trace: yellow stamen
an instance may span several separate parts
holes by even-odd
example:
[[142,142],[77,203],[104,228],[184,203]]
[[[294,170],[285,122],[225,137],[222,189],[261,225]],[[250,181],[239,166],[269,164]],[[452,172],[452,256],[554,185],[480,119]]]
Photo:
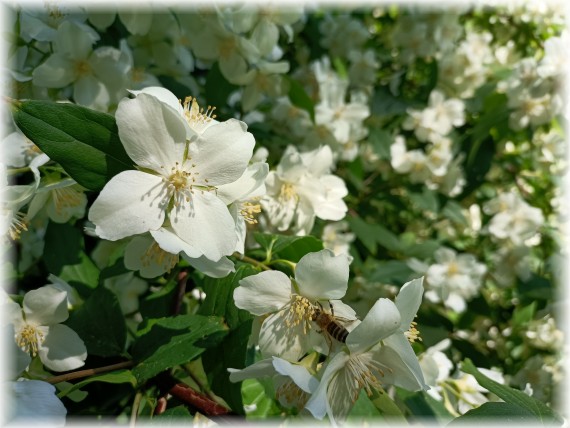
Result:
[[16,342],[18,346],[22,348],[26,352],[31,353],[34,358],[37,354],[39,347],[44,340],[44,335],[34,325],[26,324],[24,328],[17,334],[16,338]]
[[306,297],[298,295],[293,295],[288,312],[286,315],[285,323],[287,327],[294,327],[300,324],[303,324],[303,330],[306,335],[311,327],[311,321],[315,313],[315,306]]
[[261,213],[261,204],[255,204],[248,201],[241,204],[241,208],[240,213],[246,222],[250,224],[257,224],[258,222],[254,215]]

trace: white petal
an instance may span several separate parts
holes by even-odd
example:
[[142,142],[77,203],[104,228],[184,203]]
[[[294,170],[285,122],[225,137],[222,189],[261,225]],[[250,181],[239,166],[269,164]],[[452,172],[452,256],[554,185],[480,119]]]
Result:
[[254,275],[252,275],[240,280],[239,285],[234,291],[233,295],[235,304],[238,308],[246,310],[255,315],[263,315],[277,311],[289,303],[291,298],[291,281],[285,274],[279,271],[265,271]]
[[204,274],[213,278],[223,278],[230,274],[231,272],[235,272],[235,267],[232,261],[226,257],[222,257],[219,261],[213,261],[203,256],[198,258],[190,258],[182,254],[182,257],[193,267]]
[[38,380],[30,380],[27,379],[15,382],[9,382],[12,389],[15,407],[15,411],[13,416],[17,425],[23,426],[28,425],[51,426],[56,427],[65,425],[66,408],[56,395],[56,388],[52,385],[46,382]]
[[269,171],[269,167],[267,163],[258,162],[247,167],[247,168],[243,175],[236,181],[218,187],[217,193],[218,197],[228,205],[235,201],[257,197],[265,194],[265,180]]
[[137,96],[143,94],[148,94],[153,96],[162,102],[166,104],[172,108],[176,111],[182,116],[184,115],[183,108],[179,100],[172,92],[165,88],[159,87],[147,87],[140,90],[134,90],[128,91]]
[[392,384],[406,389],[410,391],[415,391],[427,388],[426,387],[422,371],[417,358],[409,342],[403,334],[398,333],[391,336],[384,341],[384,345],[374,350],[374,359],[391,369],[384,371],[385,376],[379,380],[388,384]]
[[64,325],[58,324],[50,327],[40,348],[38,353],[43,364],[48,368],[55,371],[63,371],[72,370],[82,366],[87,356],[87,352],[84,343],[74,330]]
[[295,326],[287,326],[286,321],[289,309],[287,305],[285,308],[278,312],[272,314],[264,320],[260,330],[259,343],[260,350],[263,356],[277,356],[292,361],[297,361],[310,349],[316,335],[311,329],[308,334],[305,334],[303,325],[299,324]]
[[212,260],[218,260],[222,257],[233,253],[237,239],[234,221],[225,204],[211,192],[203,192],[197,189],[192,196],[189,202],[174,207],[170,214],[171,226],[179,237],[198,250],[203,255]]
[[243,122],[233,119],[210,126],[204,131],[190,147],[191,162],[195,164],[201,180],[208,179],[207,184],[215,186],[231,183],[239,179],[245,171],[252,156],[255,141],[253,135],[246,131],[247,127]]
[[76,76],[73,70],[73,64],[69,59],[56,53],[52,55],[44,62],[34,69],[33,74],[33,82],[36,86],[51,88],[59,88],[67,86],[75,80]]
[[[345,365],[350,356],[344,352],[338,352],[330,361],[325,368],[319,385],[307,403],[305,408],[311,412],[314,417],[320,420],[327,414],[332,418],[332,410],[330,407],[328,400],[328,388],[331,380]],[[351,398],[345,397],[347,401]],[[333,390],[331,393],[335,393]]]
[[90,35],[84,29],[70,21],[63,21],[60,25],[57,31],[57,34],[53,43],[56,52],[66,55],[75,60],[86,59],[92,51],[92,45],[94,41]]
[[295,278],[299,285],[300,293],[308,298],[317,300],[338,299],[342,298],[346,293],[349,274],[349,265],[347,256],[343,254],[335,256],[333,252],[329,250],[323,250],[318,252],[305,255],[297,264],[295,272]]
[[186,129],[183,118],[171,108],[150,94],[140,94],[134,99],[123,99],[119,104],[116,114],[117,125],[120,138],[129,157],[138,165],[157,171],[168,171],[178,162],[182,162],[186,138]]
[[58,289],[51,285],[46,285],[35,290],[29,291],[24,297],[23,304],[23,308],[27,321],[31,321],[44,326],[61,323],[68,318],[67,299],[67,292]]
[[283,359],[277,357],[273,357],[273,365],[276,371],[282,375],[290,377],[297,386],[307,393],[311,393],[315,391],[319,384],[319,382],[315,377],[311,375],[305,367],[301,365],[293,364]]
[[124,264],[127,269],[135,271],[139,271],[140,275],[144,278],[155,278],[167,272],[172,267],[170,261],[178,261],[178,256],[167,252],[161,253],[157,253],[156,247],[153,250],[152,246],[157,244],[151,236],[144,234],[132,238],[130,242],[126,245],[124,255]]
[[351,352],[362,352],[377,344],[381,340],[385,339],[395,332],[401,326],[401,321],[399,312],[395,304],[387,298],[380,298],[374,305],[361,323],[353,330],[349,334],[347,338],[346,343]]
[[165,216],[164,206],[166,193],[166,189],[161,177],[134,170],[128,170],[120,173],[112,178],[106,185],[91,207],[88,217],[96,226],[95,232],[99,237],[113,241],[129,236],[157,229],[163,224]]
[[228,372],[230,372],[229,378],[231,382],[240,382],[246,379],[255,378],[260,378],[275,375],[276,371],[273,365],[273,361],[270,357],[259,361],[243,369],[239,370],[238,369],[228,368]]
[[81,105],[88,106],[92,106],[95,102],[98,96],[101,92],[106,90],[103,84],[92,75],[86,75],[79,78],[75,83],[73,87],[73,97],[76,103]]
[[201,252],[183,240],[176,234],[172,228],[168,227],[162,227],[157,230],[150,231],[151,236],[155,239],[160,248],[169,253],[176,254],[183,252],[190,258],[197,258],[201,256]]
[[420,277],[404,284],[396,297],[395,302],[396,306],[400,312],[402,329],[408,329],[410,325],[417,313],[422,299],[424,289],[423,286],[423,277]]

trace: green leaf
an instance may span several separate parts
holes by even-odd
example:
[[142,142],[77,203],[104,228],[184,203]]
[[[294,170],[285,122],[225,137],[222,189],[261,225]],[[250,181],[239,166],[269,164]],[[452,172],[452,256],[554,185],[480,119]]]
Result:
[[132,370],[139,384],[161,372],[172,367],[191,361],[203,353],[206,348],[217,345],[227,333],[227,328],[218,317],[207,317],[199,315],[181,315],[174,317],[145,320],[138,331],[138,337],[132,345],[132,355],[139,364]]
[[414,208],[422,212],[425,211],[438,214],[439,210],[439,201],[437,195],[435,191],[431,190],[427,188],[424,188],[422,193],[410,193],[409,197],[413,204],[414,204]]
[[368,137],[368,140],[371,144],[374,151],[379,157],[380,159],[389,160],[391,159],[391,155],[390,148],[393,143],[393,138],[390,132],[383,129],[377,128],[372,128]]
[[218,63],[216,61],[211,68],[206,78],[205,89],[205,94],[208,104],[219,107],[225,106],[230,93],[237,89],[238,86],[231,84],[223,75],[220,70]]
[[91,383],[96,382],[100,382],[114,384],[128,383],[135,387],[136,387],[136,380],[130,370],[121,369],[116,371],[99,375],[92,376],[85,380],[79,382],[73,385],[68,389],[64,390],[57,394],[59,398],[65,397],[66,396],[74,391],[79,389]]
[[278,415],[281,411],[274,400],[270,398],[266,392],[264,385],[259,381],[255,379],[246,379],[242,384],[242,396],[244,405],[252,409],[252,410],[246,412],[247,419],[260,419]]
[[185,405],[181,405],[168,409],[151,419],[159,421],[159,426],[170,425],[176,426],[180,426],[183,420],[188,419],[193,419],[193,417]]
[[153,318],[159,318],[166,317],[172,314],[174,304],[178,290],[178,282],[175,277],[165,284],[161,289],[146,296],[140,301],[140,312],[143,317],[148,319]]
[[406,418],[396,403],[390,398],[386,392],[380,393],[375,390],[370,398],[375,407],[382,413],[382,415],[392,420],[407,424]]
[[118,300],[114,293],[100,285],[79,308],[73,312],[66,324],[78,333],[85,343],[89,355],[95,355],[105,357],[115,356],[123,354],[126,341],[126,334],[127,334],[125,322]]
[[413,271],[407,264],[406,262],[394,260],[387,261],[380,261],[376,263],[377,267],[370,276],[370,281],[378,281],[390,284],[402,284],[408,280]]
[[487,422],[516,423],[532,424],[535,425],[540,422],[535,415],[524,408],[510,403],[500,402],[487,402],[477,408],[470,410],[463,415],[452,421],[448,426],[461,425],[468,423],[483,423]]
[[466,359],[462,364],[461,370],[466,373],[473,375],[479,384],[502,399],[507,403],[520,407],[526,410],[537,417],[543,424],[562,423],[562,419],[551,409],[545,404],[527,395],[523,392],[498,383],[479,372],[470,360]]
[[350,425],[357,424],[363,422],[367,419],[375,417],[379,417],[381,413],[371,401],[364,390],[362,389],[359,394],[358,398],[354,404],[348,415],[348,421]]
[[53,160],[59,163],[69,175],[81,185],[90,190],[100,191],[113,176],[125,170],[133,169],[133,163],[126,153],[119,138],[115,118],[111,115],[95,111],[75,104],[31,100],[14,103],[13,117],[16,124],[25,135]]
[[245,367],[247,347],[252,326],[252,320],[249,320],[230,332],[218,346],[207,349],[202,358],[202,363],[210,381],[210,385],[213,391],[219,396],[224,399],[229,406],[238,414],[244,414],[241,390],[241,383],[230,382],[228,368],[242,369]]
[[288,96],[292,104],[308,112],[313,123],[315,119],[314,104],[311,98],[307,94],[305,90],[301,84],[296,80],[287,76],[285,76],[289,85],[289,89]]
[[411,393],[411,392],[398,388],[398,395],[403,401],[413,415],[417,416],[435,418],[440,422],[446,423],[453,419],[453,417],[447,410],[442,402],[436,400],[424,391]]
[[537,302],[535,301],[530,304],[526,306],[522,307],[518,307],[514,310],[512,318],[512,322],[513,326],[520,327],[526,327],[526,324],[532,320],[536,311],[537,306]]
[[225,322],[230,329],[235,329],[245,322],[251,320],[253,317],[249,312],[236,307],[234,302],[233,295],[234,290],[239,286],[239,281],[245,277],[258,273],[251,265],[242,265],[237,268],[236,272],[220,279],[210,278],[205,278],[203,285],[204,292],[206,293],[206,297],[199,309],[198,313],[201,315],[213,315],[223,317]]
[[347,217],[347,221],[349,222],[350,228],[355,234],[357,238],[361,241],[371,254],[375,255],[377,250],[376,240],[373,234],[373,226],[367,223],[358,217]]
[[254,234],[254,238],[261,246],[264,250],[269,251],[269,250],[274,254],[278,254],[283,258],[293,262],[297,262],[305,255],[311,252],[316,252],[323,249],[323,245],[321,241],[313,236],[295,236],[272,234],[266,234],[255,232]]
[[546,278],[533,274],[529,280],[524,282],[519,283],[517,288],[519,293],[526,298],[530,299],[551,300],[553,293],[553,289],[551,281]]
[[93,262],[84,252],[84,241],[83,234],[79,229],[68,223],[61,224],[50,221],[46,230],[43,260],[48,271],[66,281],[73,287],[77,289],[81,296],[86,297],[90,294],[91,290],[97,287],[99,280],[99,271]]

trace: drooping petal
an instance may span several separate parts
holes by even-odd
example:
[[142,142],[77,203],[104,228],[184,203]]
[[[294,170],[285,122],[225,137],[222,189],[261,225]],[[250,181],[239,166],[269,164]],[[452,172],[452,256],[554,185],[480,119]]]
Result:
[[177,162],[182,162],[186,138],[186,129],[183,118],[175,111],[152,95],[146,94],[140,94],[134,99],[123,99],[119,104],[116,114],[117,125],[120,138],[129,157],[138,165],[156,171],[162,171],[166,174]]
[[384,339],[388,337],[398,330],[401,324],[400,314],[395,304],[387,298],[380,298],[374,305],[361,323],[353,330],[349,334],[347,338],[346,343],[352,353],[365,351]]
[[135,170],[128,170],[120,173],[112,178],[106,185],[91,207],[88,217],[96,226],[96,234],[101,238],[114,241],[129,236],[138,234],[157,229],[163,224],[165,216],[164,206],[167,202],[167,190],[161,177]]
[[223,278],[230,274],[231,272],[235,272],[235,267],[232,261],[226,257],[222,257],[219,261],[213,261],[203,256],[198,258],[191,258],[182,253],[182,258],[184,259],[193,267],[204,274],[213,278]]
[[238,308],[246,310],[255,315],[262,315],[274,312],[279,310],[289,303],[291,299],[291,281],[285,274],[279,271],[265,271],[254,275],[248,276],[239,282],[240,285],[235,289],[233,295],[235,304]]
[[422,300],[423,292],[423,277],[420,277],[404,284],[395,299],[395,303],[400,313],[401,319],[401,325],[403,329],[407,330],[416,315]]
[[23,309],[26,316],[26,321],[36,323],[44,326],[61,323],[68,318],[67,299],[67,293],[50,285],[46,285],[35,290],[31,290],[24,296],[23,305]]
[[202,184],[217,186],[234,182],[242,176],[247,167],[252,155],[255,142],[253,135],[247,131],[247,124],[232,118],[227,121],[215,124],[207,128],[190,147],[189,154],[191,158],[190,162],[195,164]]
[[218,187],[217,192],[218,197],[228,205],[235,201],[257,197],[265,194],[265,180],[269,172],[269,167],[267,163],[258,162],[248,166],[243,175],[236,181]]
[[266,377],[275,375],[276,371],[273,365],[273,361],[270,357],[259,361],[245,368],[240,370],[232,368],[228,368],[228,372],[230,373],[229,378],[231,382],[240,382],[246,379]]
[[59,324],[50,326],[44,340],[39,349],[38,353],[43,364],[50,369],[56,371],[63,371],[72,370],[82,366],[87,356],[87,352],[84,343],[75,331],[65,325]]
[[384,377],[379,380],[383,383],[392,384],[404,388],[410,391],[415,391],[427,388],[426,386],[421,368],[418,359],[406,337],[400,333],[396,333],[386,339],[382,345],[372,351],[374,355],[373,359],[380,362],[391,370],[384,370]]
[[276,371],[282,375],[290,377],[297,386],[307,393],[311,393],[317,389],[319,382],[315,377],[311,375],[305,367],[301,365],[293,364],[283,359],[277,357],[273,357],[273,365]]
[[315,253],[309,253],[299,260],[295,272],[295,278],[299,285],[300,293],[308,298],[317,300],[338,299],[342,298],[345,294],[348,286],[349,268],[348,257],[343,254],[335,256],[333,252],[329,250],[323,250]]
[[[333,377],[346,365],[349,355],[344,352],[338,352],[330,361],[325,368],[319,385],[310,398],[305,407],[316,419],[322,420],[327,413],[333,419],[333,413],[328,400],[328,391],[329,385]],[[350,397],[346,396],[345,399],[348,401]],[[330,392],[335,393],[336,391]]]
[[143,234],[132,238],[125,248],[124,259],[124,264],[127,269],[135,271],[139,271],[140,275],[144,278],[155,278],[169,271],[179,260],[178,253],[172,254],[161,249],[153,237],[147,234]]
[[150,233],[157,243],[163,250],[173,254],[177,254],[181,252],[185,253],[189,258],[197,258],[201,256],[201,252],[197,249],[180,238],[171,227],[162,227],[157,230],[150,231]]
[[218,260],[222,257],[233,253],[237,239],[234,221],[225,204],[211,192],[204,192],[196,190],[189,201],[174,207],[170,213],[171,224],[173,229],[179,237],[198,250],[202,256],[203,255],[211,260]]

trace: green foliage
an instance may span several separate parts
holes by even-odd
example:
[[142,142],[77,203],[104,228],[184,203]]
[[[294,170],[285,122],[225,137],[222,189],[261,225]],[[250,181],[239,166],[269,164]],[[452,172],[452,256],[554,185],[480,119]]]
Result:
[[58,394],[58,397],[62,398],[87,385],[94,382],[99,382],[113,384],[120,384],[127,383],[136,388],[137,383],[135,378],[130,370],[121,369],[112,372],[99,375],[92,376],[82,381],[76,383],[70,386],[69,388],[62,391]]
[[298,107],[308,112],[310,116],[313,123],[315,119],[314,103],[308,95],[303,87],[298,81],[291,78],[287,77],[287,82],[289,86],[289,90],[288,95],[289,99],[293,105]]
[[133,368],[133,373],[139,383],[142,383],[150,378],[167,369],[193,360],[203,353],[206,348],[216,346],[229,331],[220,318],[197,315],[180,315],[175,317],[155,319],[147,319],[141,324],[131,350],[132,357],[139,363]]
[[282,235],[266,234],[255,232],[254,237],[255,239],[268,254],[275,256],[279,256],[287,260],[294,262],[298,262],[302,257],[310,252],[315,252],[323,249],[323,245],[320,240],[313,236],[298,236]]
[[59,163],[67,173],[81,185],[90,190],[99,191],[115,175],[125,170],[133,169],[133,163],[126,153],[119,139],[115,118],[111,115],[99,112],[77,105],[44,101],[30,100],[13,103],[13,115],[15,123],[25,135],[53,160]]
[[541,421],[535,415],[526,409],[514,404],[498,402],[488,402],[482,404],[480,407],[470,410],[463,415],[452,421],[449,425],[452,426],[475,423],[495,422],[508,423],[516,423],[531,424],[535,425]]

